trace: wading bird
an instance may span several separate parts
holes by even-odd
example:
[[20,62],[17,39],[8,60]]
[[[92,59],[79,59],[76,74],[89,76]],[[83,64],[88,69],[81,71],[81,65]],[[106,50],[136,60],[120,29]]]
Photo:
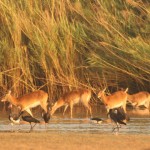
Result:
[[[33,130],[33,129],[37,123],[40,123],[40,121],[35,118],[34,118],[31,116],[22,116],[22,119],[27,122],[30,123],[31,128],[30,128],[29,132]],[[32,123],[36,123],[33,125],[32,127]]]
[[96,118],[93,118],[89,119],[93,121],[93,123],[101,124],[103,121],[101,118],[94,117]]
[[20,117],[19,119],[18,115],[14,114],[13,115],[10,113],[8,118],[11,122],[11,131],[13,131],[13,128],[14,124],[20,125]]
[[66,109],[67,111],[68,106],[70,106],[70,112],[71,118],[73,117],[72,114],[73,114],[72,112],[74,104],[76,104],[80,102],[86,107],[87,111],[87,115],[88,115],[88,111],[89,111],[91,116],[92,116],[91,105],[90,107],[89,103],[91,96],[91,90],[87,89],[77,89],[79,90],[74,90],[65,94],[57,100],[52,108],[51,112],[49,113],[52,115],[54,114],[57,109],[63,106],[65,106],[63,114],[64,116]]
[[126,125],[126,122],[123,121],[126,120],[126,114],[123,108],[121,107],[118,108],[110,109],[108,114],[113,122],[116,124],[116,127],[113,128],[112,132],[114,132],[116,128],[118,131],[119,133],[119,128],[121,128],[121,124]]
[[45,112],[44,109],[42,113],[42,119],[43,117],[45,124],[45,128],[46,126],[49,122],[50,118],[50,114],[51,106],[49,105],[47,105],[47,110],[49,111]]

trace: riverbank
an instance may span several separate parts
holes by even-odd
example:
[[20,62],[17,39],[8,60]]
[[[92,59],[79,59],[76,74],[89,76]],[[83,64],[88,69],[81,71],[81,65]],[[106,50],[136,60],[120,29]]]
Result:
[[150,150],[150,137],[149,135],[145,135],[131,134],[130,135],[126,134],[120,134],[116,135],[111,133],[109,134],[98,134],[84,133],[80,133],[66,132],[68,133],[62,132],[33,132],[29,133],[23,132],[12,132],[14,133],[8,132],[0,132],[0,149],[15,150],[45,150],[85,150],[83,149],[90,150],[120,150]]

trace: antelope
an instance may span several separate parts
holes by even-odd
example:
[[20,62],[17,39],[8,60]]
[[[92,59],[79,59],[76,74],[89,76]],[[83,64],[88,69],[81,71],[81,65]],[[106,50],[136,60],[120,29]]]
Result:
[[24,111],[28,112],[33,118],[33,115],[30,109],[40,105],[44,110],[46,113],[47,111],[47,106],[48,94],[45,92],[41,90],[36,90],[38,91],[35,91],[31,93],[25,95],[19,98],[14,97],[11,93],[11,91],[8,91],[8,92],[4,98],[5,99],[0,100],[3,102],[8,101],[13,105],[14,105],[21,109],[21,111],[20,116],[23,112]]
[[88,109],[90,113],[91,116],[92,114],[91,109],[91,105],[90,107],[89,103],[91,96],[91,90],[85,89],[77,89],[79,90],[74,90],[70,92],[66,93],[56,101],[50,112],[51,115],[53,115],[57,109],[63,106],[65,106],[63,113],[64,116],[66,109],[67,111],[68,106],[70,106],[70,113],[72,119],[72,112],[74,104],[76,104],[80,102],[87,108],[87,116],[88,114]]
[[132,95],[128,94],[127,100],[130,104],[131,102],[131,105],[135,108],[139,107],[139,106],[143,105],[147,108],[149,108],[150,106],[149,102],[150,104],[150,96],[149,92],[143,91],[133,94]]
[[105,89],[99,92],[98,94],[98,98],[101,98],[103,103],[104,103],[105,107],[106,105],[107,113],[108,113],[110,109],[112,109],[117,108],[122,106],[126,114],[126,110],[127,94],[128,88],[124,91],[118,91],[108,96],[105,95],[105,93],[106,87]]

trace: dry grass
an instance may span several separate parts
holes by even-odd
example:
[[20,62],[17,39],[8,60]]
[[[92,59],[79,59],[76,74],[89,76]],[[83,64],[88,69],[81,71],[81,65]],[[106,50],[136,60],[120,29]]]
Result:
[[149,150],[150,148],[150,136],[146,135],[127,135],[99,134],[79,133],[70,133],[46,132],[36,133],[38,132],[35,132],[31,133],[0,133],[0,138],[1,144],[0,149],[5,149],[10,150],[8,149],[14,150],[12,149],[18,150],[22,149],[31,150],[38,149],[38,150],[42,149],[46,150],[48,149],[52,150],[53,149],[58,150],[56,149],[63,150],[78,150],[82,149],[91,150],[91,149],[96,150],[102,149],[103,150],[131,150]]
[[49,1],[35,0],[37,1],[9,0],[0,0],[0,79],[0,96],[3,96],[5,90],[12,89],[17,97],[38,89],[42,89],[48,92],[49,96],[49,99],[54,101],[62,94],[75,88],[84,87],[92,89],[96,92],[100,88],[107,87],[114,88],[117,90],[121,87],[128,87],[131,93],[141,90],[149,90],[150,76],[150,63],[149,59],[150,53],[150,36],[149,32],[150,26],[150,6],[148,2],[150,0],[136,0],[136,2],[132,0],[112,0],[111,2],[99,0],[66,0],[68,1],[61,0],[57,1],[53,0]]

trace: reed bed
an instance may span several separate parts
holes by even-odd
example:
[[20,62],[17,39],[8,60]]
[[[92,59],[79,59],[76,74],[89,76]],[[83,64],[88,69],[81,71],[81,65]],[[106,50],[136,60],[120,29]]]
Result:
[[74,88],[83,87],[92,89],[95,93],[100,89],[107,86],[110,90],[129,87],[130,92],[145,90],[149,91],[150,79],[150,5],[148,0],[142,0],[138,1],[134,0],[112,0],[111,3],[109,1],[95,0],[38,0],[31,0],[27,1],[23,0],[0,0],[0,86],[0,94],[3,95],[5,91],[9,89],[13,90],[16,96],[24,94],[37,89],[43,89],[49,93],[49,98],[54,101],[63,93]]

